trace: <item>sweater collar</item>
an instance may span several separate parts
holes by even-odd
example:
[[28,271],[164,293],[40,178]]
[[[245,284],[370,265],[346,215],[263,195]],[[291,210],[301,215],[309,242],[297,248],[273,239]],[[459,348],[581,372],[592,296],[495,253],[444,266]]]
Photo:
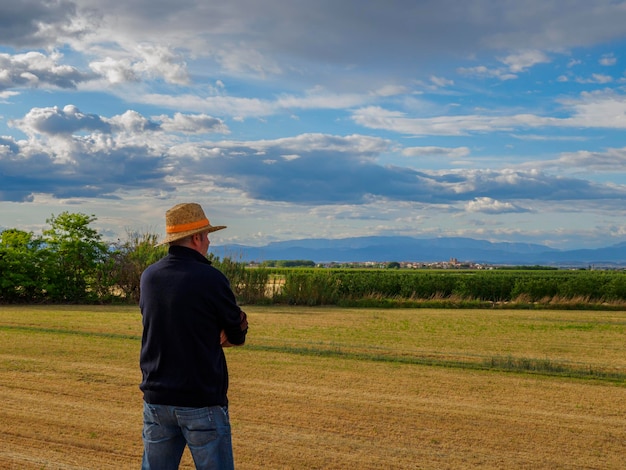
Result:
[[171,245],[173,246],[169,246],[168,254],[172,256],[184,258],[190,258],[210,265],[211,261],[201,254],[195,250],[184,246]]

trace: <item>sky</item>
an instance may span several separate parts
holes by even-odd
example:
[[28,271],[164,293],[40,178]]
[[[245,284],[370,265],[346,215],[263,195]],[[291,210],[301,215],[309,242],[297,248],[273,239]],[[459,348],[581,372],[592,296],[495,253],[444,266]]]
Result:
[[0,229],[16,228],[40,235],[50,218],[66,211],[96,216],[92,225],[108,240],[124,240],[132,232],[164,234],[164,211],[181,202],[200,202],[212,224],[229,227],[212,235],[212,244],[262,245],[281,240],[397,235],[421,238],[467,237],[495,242],[537,243],[560,249],[603,247],[626,241],[626,1],[616,0],[263,0],[130,0],[0,0]]

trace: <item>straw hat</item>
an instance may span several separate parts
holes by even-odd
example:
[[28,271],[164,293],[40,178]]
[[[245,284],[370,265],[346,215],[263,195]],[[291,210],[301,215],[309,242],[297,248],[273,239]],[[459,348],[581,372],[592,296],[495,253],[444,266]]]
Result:
[[157,245],[161,245],[175,241],[197,233],[205,232],[209,233],[226,228],[226,226],[212,226],[209,221],[200,205],[196,203],[182,203],[173,207],[166,212],[166,238]]

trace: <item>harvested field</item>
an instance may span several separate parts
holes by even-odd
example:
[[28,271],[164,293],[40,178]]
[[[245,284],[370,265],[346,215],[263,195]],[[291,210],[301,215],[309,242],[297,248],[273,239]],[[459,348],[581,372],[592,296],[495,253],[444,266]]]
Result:
[[[456,469],[460,468],[621,469],[626,453],[626,312],[443,310],[389,310],[269,307],[247,307],[251,328],[247,347],[227,350],[231,380],[231,416],[237,469]],[[141,330],[140,317],[135,307],[0,307],[0,389],[4,406],[0,408],[0,469],[139,469],[141,456],[141,395],[137,385],[141,376],[137,364]],[[194,468],[187,453],[181,468]]]

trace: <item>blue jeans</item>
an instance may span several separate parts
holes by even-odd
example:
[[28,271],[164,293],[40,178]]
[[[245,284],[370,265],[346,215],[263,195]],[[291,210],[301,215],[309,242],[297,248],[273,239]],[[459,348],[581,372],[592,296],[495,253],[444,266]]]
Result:
[[231,435],[231,431],[227,407],[218,406],[199,408],[180,407],[164,405],[155,405],[144,402],[144,422],[143,433],[144,451],[142,465],[142,470],[177,470],[186,444],[189,448],[197,469],[207,470],[211,469],[220,470],[234,469]]

